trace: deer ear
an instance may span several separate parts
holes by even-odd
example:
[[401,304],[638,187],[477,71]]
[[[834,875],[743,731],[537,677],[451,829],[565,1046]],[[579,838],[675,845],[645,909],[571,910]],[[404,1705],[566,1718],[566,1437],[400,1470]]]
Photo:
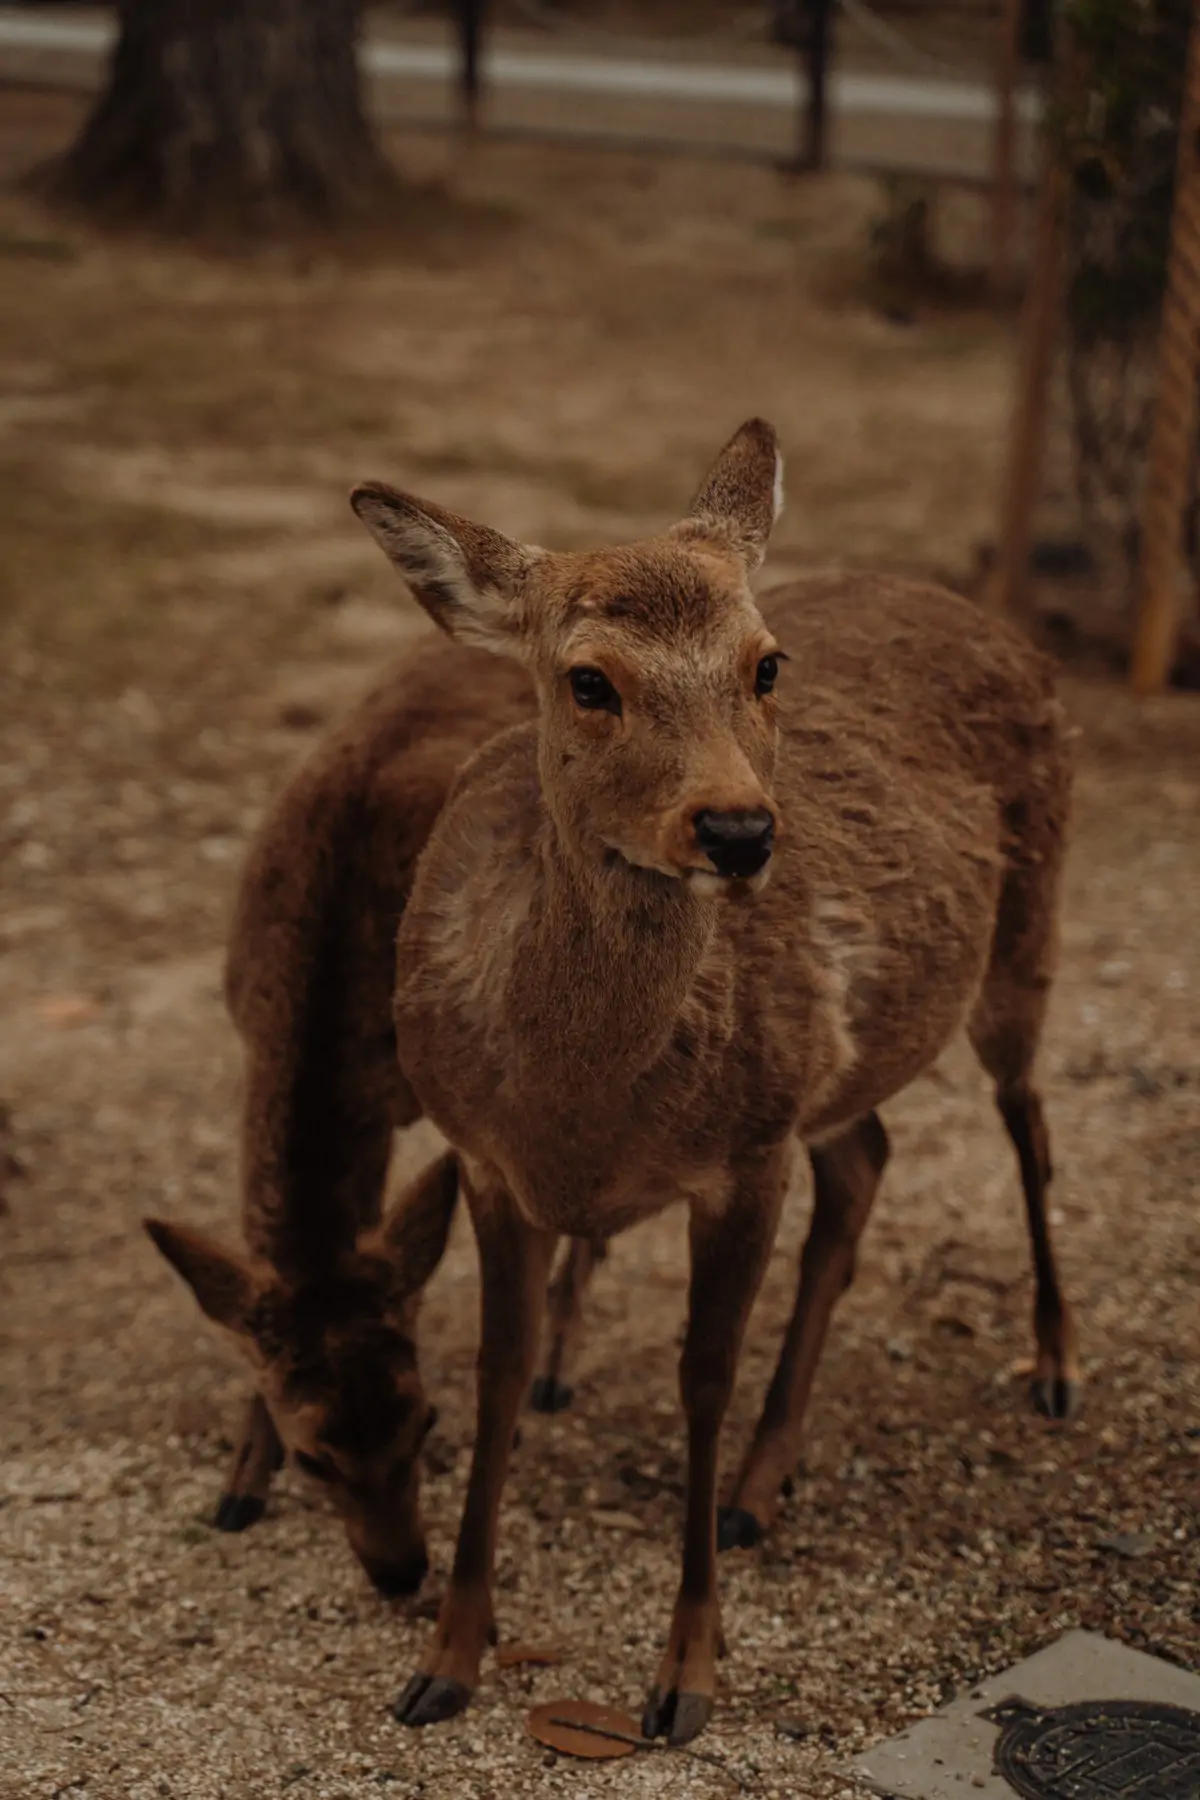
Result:
[[757,417],[742,425],[718,456],[698,492],[685,519],[672,532],[677,537],[707,541],[735,552],[750,573],[763,562],[770,533],[783,505],[783,463],[774,427]]
[[249,1332],[253,1308],[261,1290],[250,1266],[199,1232],[155,1219],[146,1219],[143,1226],[158,1250],[190,1287],[203,1312],[217,1324],[242,1335]]
[[452,637],[503,654],[520,657],[522,613],[519,594],[529,570],[542,553],[428,503],[376,482],[353,489],[351,506],[407,582],[435,623]]
[[447,1153],[430,1164],[403,1192],[382,1227],[383,1248],[394,1268],[399,1298],[412,1298],[425,1287],[445,1253],[458,1196],[458,1167],[454,1154]]

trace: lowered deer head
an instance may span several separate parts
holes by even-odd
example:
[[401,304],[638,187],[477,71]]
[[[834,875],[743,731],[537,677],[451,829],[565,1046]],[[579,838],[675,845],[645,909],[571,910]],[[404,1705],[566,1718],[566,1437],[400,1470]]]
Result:
[[189,1285],[204,1314],[231,1336],[256,1373],[259,1396],[281,1445],[302,1472],[326,1492],[343,1521],[349,1543],[375,1587],[389,1596],[416,1592],[429,1566],[419,1504],[419,1456],[436,1416],[425,1396],[418,1367],[415,1328],[420,1295],[444,1251],[456,1201],[457,1175],[454,1159],[446,1155],[433,1163],[401,1197],[382,1225],[364,1232],[324,1269],[286,1274],[263,1259],[234,1254],[197,1231],[150,1218],[145,1227],[157,1248]]
[[768,703],[783,652],[754,604],[749,585],[781,503],[780,462],[772,428],[756,420],[743,427],[719,459],[684,521],[652,542],[590,554],[553,554],[520,544],[379,483],[358,487],[351,503],[439,625],[459,640],[516,657],[531,670],[540,693],[541,788],[560,835],[586,861],[616,857],[711,893],[736,880],[764,882],[778,822],[771,790],[776,750],[775,709]]

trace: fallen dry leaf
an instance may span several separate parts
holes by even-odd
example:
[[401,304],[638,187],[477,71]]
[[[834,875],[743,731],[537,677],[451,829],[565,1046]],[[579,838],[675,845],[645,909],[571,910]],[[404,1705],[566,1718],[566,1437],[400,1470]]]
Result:
[[593,1524],[605,1528],[641,1533],[644,1529],[642,1521],[630,1513],[617,1509],[605,1509],[593,1512],[590,1516]]
[[564,1652],[560,1645],[519,1642],[500,1646],[495,1653],[498,1667],[507,1668],[524,1665],[553,1666],[564,1660]]
[[589,1759],[611,1759],[632,1754],[636,1749],[654,1747],[643,1738],[638,1722],[616,1708],[579,1700],[562,1699],[539,1705],[526,1716],[526,1728],[536,1741],[563,1754]]
[[85,1022],[97,1016],[101,1010],[99,1003],[92,997],[82,994],[65,993],[45,996],[33,1003],[33,1010],[42,1020],[55,1025],[68,1025]]

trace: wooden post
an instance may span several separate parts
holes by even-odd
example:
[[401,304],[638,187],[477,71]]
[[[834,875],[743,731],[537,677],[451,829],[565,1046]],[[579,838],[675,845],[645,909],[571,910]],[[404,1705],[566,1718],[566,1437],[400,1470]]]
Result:
[[810,33],[806,48],[809,91],[806,140],[802,153],[802,166],[810,172],[819,172],[824,168],[826,155],[827,85],[833,0],[809,0]]
[[1143,513],[1139,608],[1132,657],[1133,691],[1144,696],[1160,693],[1169,680],[1178,632],[1178,586],[1181,573],[1183,528],[1193,470],[1200,317],[1200,18],[1193,12],[1181,119],[1166,292],[1160,329],[1158,387]]
[[1005,298],[1014,288],[1013,255],[1016,222],[1015,115],[1015,91],[1020,68],[1022,25],[1025,0],[1003,0],[996,84],[996,128],[994,148],[991,282],[994,294]]
[[[1070,174],[1048,128],[1043,126],[1043,165],[1031,275],[1023,322],[1014,414],[1009,435],[996,562],[987,585],[986,600],[993,608],[1022,617],[1026,612],[1033,518],[1040,486],[1049,391],[1065,298],[1067,219],[1071,183]],[[1059,77],[1052,86],[1061,95],[1073,90],[1079,74],[1075,51],[1064,35],[1059,56]]]
[[485,7],[485,0],[458,0],[458,16],[460,51],[460,83],[464,123],[468,129],[474,129],[478,122],[480,90],[480,67]]
[[782,172],[791,175],[819,172],[825,166],[827,129],[827,84],[831,49],[833,13],[836,0],[801,0],[788,10],[776,9],[776,39],[792,43],[796,51],[799,99],[796,154],[777,165]]

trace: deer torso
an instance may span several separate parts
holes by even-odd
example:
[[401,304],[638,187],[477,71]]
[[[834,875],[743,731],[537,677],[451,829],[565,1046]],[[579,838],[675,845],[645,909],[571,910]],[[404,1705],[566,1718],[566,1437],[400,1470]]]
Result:
[[[973,1002],[990,952],[1003,859],[1000,791],[980,773],[995,764],[1003,790],[1003,755],[956,715],[972,702],[961,677],[950,693],[929,650],[930,620],[922,613],[919,646],[905,638],[905,606],[883,605],[855,660],[810,585],[803,605],[772,612],[804,679],[782,709],[782,745],[776,787],[783,823],[769,886],[741,901],[703,898],[680,881],[618,863],[580,865],[554,829],[539,784],[537,726],[519,726],[495,739],[467,769],[426,850],[399,934],[396,1018],[400,1063],[428,1115],[465,1157],[499,1175],[531,1222],[572,1235],[609,1235],[681,1196],[720,1205],[732,1166],[780,1143],[792,1130],[808,1141],[831,1135],[903,1087],[934,1060]],[[946,626],[961,671],[973,662],[960,605],[951,601]],[[912,710],[925,709],[925,749]]]

